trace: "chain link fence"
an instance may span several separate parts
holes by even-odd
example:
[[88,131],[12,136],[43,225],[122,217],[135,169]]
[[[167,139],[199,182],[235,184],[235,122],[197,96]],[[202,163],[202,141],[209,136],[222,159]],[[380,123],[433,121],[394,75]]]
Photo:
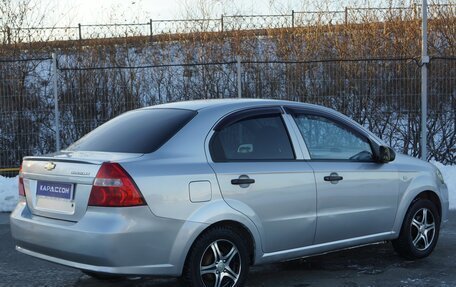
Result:
[[55,150],[55,136],[54,129],[52,124],[54,119],[52,89],[50,83],[52,75],[50,65],[50,59],[45,58],[41,59],[37,59],[13,61],[0,61],[0,68],[0,170],[7,174],[16,172],[22,157],[26,155],[41,154],[47,153]]
[[[9,44],[56,41],[106,39],[132,37],[152,37],[158,35],[181,34],[187,34],[205,32],[224,32],[244,30],[264,30],[305,27],[319,25],[361,24],[397,21],[397,20],[406,21],[421,20],[421,6],[414,4],[408,7],[370,8],[347,7],[343,10],[337,11],[292,11],[288,14],[280,15],[223,15],[217,19],[156,20],[158,19],[150,19],[141,23],[121,24],[99,24],[95,25],[81,24],[71,27],[42,27],[38,28],[22,27],[15,28],[7,27],[0,28],[0,43]],[[428,16],[430,20],[448,16],[454,17],[456,13],[456,4],[437,4],[428,6]]]
[[[238,93],[247,98],[283,99],[318,104],[333,108],[349,116],[378,135],[398,151],[415,156],[419,156],[421,68],[418,62],[413,59],[355,59],[315,61],[251,61],[211,63],[128,66],[71,67],[72,59],[60,56],[57,74],[53,72],[51,58],[8,61],[0,63],[0,169],[3,174],[16,171],[23,156],[54,152],[56,147],[55,103],[59,111],[60,145],[64,148],[91,130],[121,113],[136,108],[168,102],[201,99],[237,97]],[[456,164],[456,58],[431,58],[429,84],[428,127],[429,158],[448,164]],[[58,89],[53,90],[53,77],[57,77]],[[58,104],[53,100],[57,92]],[[241,84],[237,85],[239,75]]]

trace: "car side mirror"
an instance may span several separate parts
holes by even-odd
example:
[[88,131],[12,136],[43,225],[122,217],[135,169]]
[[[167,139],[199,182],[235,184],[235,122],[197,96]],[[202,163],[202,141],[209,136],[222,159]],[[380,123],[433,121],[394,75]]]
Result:
[[396,155],[393,149],[387,146],[379,146],[378,161],[382,163],[387,163],[393,161],[394,161]]

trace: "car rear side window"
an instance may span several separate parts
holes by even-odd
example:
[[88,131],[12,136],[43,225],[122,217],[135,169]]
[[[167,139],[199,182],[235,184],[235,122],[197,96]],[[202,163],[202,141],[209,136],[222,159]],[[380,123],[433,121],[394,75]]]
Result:
[[134,153],[149,153],[155,151],[173,136],[196,115],[195,111],[180,109],[143,109],[125,113],[107,122],[86,135],[66,149],[76,151],[94,151],[111,152]]
[[238,161],[291,160],[295,158],[291,143],[285,126],[280,114],[274,114],[272,115],[261,115],[243,119],[227,126],[216,132],[213,137],[210,145],[211,155],[214,162]]

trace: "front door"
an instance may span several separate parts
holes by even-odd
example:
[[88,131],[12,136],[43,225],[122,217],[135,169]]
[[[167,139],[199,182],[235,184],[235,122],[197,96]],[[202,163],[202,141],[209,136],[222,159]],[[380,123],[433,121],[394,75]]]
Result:
[[306,144],[310,157],[309,163],[315,174],[317,189],[317,226],[315,240],[315,244],[331,242],[347,239],[373,235],[392,231],[398,202],[399,179],[396,169],[392,164],[382,164],[375,161],[370,142],[366,135],[355,127],[324,115],[295,112],[293,116]]

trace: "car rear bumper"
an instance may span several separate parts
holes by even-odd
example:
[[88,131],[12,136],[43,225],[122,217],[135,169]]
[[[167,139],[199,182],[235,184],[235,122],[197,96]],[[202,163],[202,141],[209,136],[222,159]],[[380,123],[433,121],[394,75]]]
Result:
[[154,265],[136,266],[121,266],[117,267],[107,266],[102,266],[86,264],[77,262],[54,257],[44,254],[36,252],[23,248],[19,246],[16,246],[16,250],[22,253],[41,259],[63,265],[79,269],[86,270],[103,273],[119,274],[134,275],[164,275],[177,276],[174,266],[169,264]]
[[[89,207],[81,220],[74,222],[53,219],[32,215],[25,202],[21,201],[11,215],[10,223],[12,235],[15,241],[17,250],[23,253],[49,261],[80,269],[106,273],[145,275],[161,275],[180,276],[185,258],[187,242],[182,242],[181,235],[183,227],[188,232],[188,223],[183,221],[156,217],[147,206],[120,208]],[[192,223],[191,229],[196,232],[203,227],[202,224]],[[186,241],[191,240],[187,235]],[[181,256],[172,256],[177,253]]]

